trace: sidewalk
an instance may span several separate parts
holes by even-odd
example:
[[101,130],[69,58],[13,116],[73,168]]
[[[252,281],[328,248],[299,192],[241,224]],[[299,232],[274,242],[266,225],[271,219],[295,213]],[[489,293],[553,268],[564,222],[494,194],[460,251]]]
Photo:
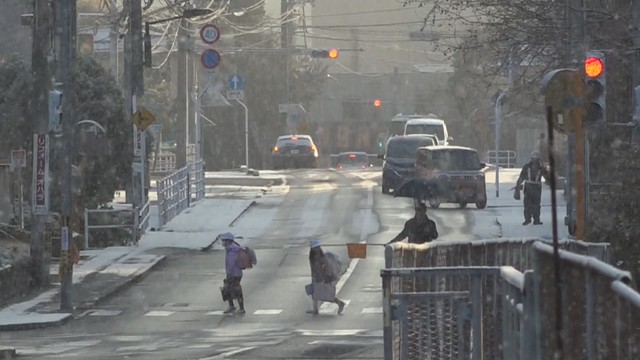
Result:
[[[204,199],[177,216],[160,231],[148,231],[142,238],[137,247],[112,247],[100,250],[90,250],[80,251],[81,259],[78,265],[74,266],[73,289],[74,313],[67,313],[59,311],[60,285],[56,284],[33,299],[8,306],[0,310],[0,331],[23,330],[51,326],[59,326],[75,317],[82,316],[84,312],[142,277],[165,260],[165,256],[152,254],[154,249],[167,248],[182,248],[198,250],[210,245],[217,234],[231,230],[234,222],[256,202],[251,199]],[[52,265],[50,274],[58,274],[58,265]]]
[[[523,200],[515,200],[513,197],[515,185],[521,169],[503,169],[501,168],[499,172],[499,196],[496,197],[495,174],[495,168],[485,172],[487,198],[488,196],[487,207],[497,212],[496,221],[501,230],[501,237],[506,238],[529,238],[534,237],[546,239],[551,239],[552,229],[552,218],[551,195],[550,187],[544,184],[541,202],[541,220],[544,225],[537,226],[531,225],[523,226],[522,223],[524,219],[523,212]],[[567,228],[564,224],[564,219],[566,211],[566,203],[563,197],[563,191],[561,187],[556,193],[557,208],[558,234],[560,239],[565,239],[569,237]]]

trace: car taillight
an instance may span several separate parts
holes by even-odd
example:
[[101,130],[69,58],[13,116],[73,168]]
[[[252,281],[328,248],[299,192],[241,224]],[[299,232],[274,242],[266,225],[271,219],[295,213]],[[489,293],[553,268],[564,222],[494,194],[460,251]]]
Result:
[[316,146],[314,145],[311,146],[311,151],[314,152],[318,151],[317,150]]

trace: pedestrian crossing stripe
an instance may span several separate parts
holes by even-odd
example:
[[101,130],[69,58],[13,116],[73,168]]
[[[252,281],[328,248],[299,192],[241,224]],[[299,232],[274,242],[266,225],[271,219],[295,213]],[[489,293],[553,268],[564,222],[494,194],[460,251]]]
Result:
[[[337,304],[333,303],[323,302],[319,309],[319,313],[322,314],[337,314],[338,306]],[[350,303],[351,300],[342,300],[345,304],[345,309],[347,308]]]
[[383,308],[381,307],[376,307],[372,308],[363,308],[361,312],[361,314],[382,314],[383,312]]
[[277,315],[283,312],[283,310],[281,309],[268,309],[264,310],[257,310],[252,314],[257,315]]
[[124,311],[118,310],[113,310],[99,309],[101,310],[96,310],[90,313],[89,315],[92,316],[104,316],[108,317],[111,316],[116,316],[122,313]]
[[224,315],[224,311],[222,310],[218,310],[216,311],[210,311],[205,314],[205,315],[210,316],[214,315],[217,316],[222,316]]
[[165,317],[170,316],[176,312],[170,311],[149,311],[143,316],[156,317]]

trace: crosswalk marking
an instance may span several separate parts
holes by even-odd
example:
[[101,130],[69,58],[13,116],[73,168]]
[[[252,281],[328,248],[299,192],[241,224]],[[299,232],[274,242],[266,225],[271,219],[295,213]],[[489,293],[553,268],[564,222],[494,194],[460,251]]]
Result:
[[111,310],[102,309],[91,312],[89,315],[92,316],[116,316],[122,313],[124,311],[118,310]]
[[214,315],[216,316],[220,316],[224,315],[224,311],[222,310],[218,310],[216,311],[210,311],[205,314],[206,315],[210,316]]
[[257,310],[252,314],[257,315],[277,315],[283,312],[283,310],[281,309],[267,309],[263,310]]
[[176,312],[170,311],[149,311],[143,316],[158,317],[165,317],[170,316]]
[[361,312],[361,314],[382,314],[383,312],[383,308],[381,307],[376,307],[372,308],[363,308]]
[[[319,309],[319,313],[324,314],[337,314],[338,306],[337,304],[333,303],[323,302]],[[348,300],[343,300],[345,304],[345,309],[347,308],[350,303],[351,300],[346,299]]]

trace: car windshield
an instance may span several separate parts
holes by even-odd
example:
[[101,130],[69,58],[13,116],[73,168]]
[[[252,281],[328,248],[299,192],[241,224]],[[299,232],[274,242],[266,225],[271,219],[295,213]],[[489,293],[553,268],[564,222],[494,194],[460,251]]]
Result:
[[367,163],[368,161],[367,156],[364,154],[340,154],[340,155],[338,159],[338,163],[343,164],[358,164]]
[[442,170],[456,171],[473,170],[478,170],[481,168],[479,159],[477,153],[471,150],[456,149],[454,150],[441,150],[433,151],[433,159],[435,168]]
[[390,132],[389,135],[392,136],[403,135],[406,122],[406,120],[397,120],[391,122]]
[[406,135],[413,134],[431,134],[436,135],[438,139],[444,139],[444,130],[442,125],[436,124],[408,124],[406,127]]
[[404,138],[396,141],[391,141],[388,146],[387,153],[387,157],[400,158],[414,158],[417,148],[421,147],[434,145],[434,140],[424,137],[419,137],[412,139],[408,138]]

